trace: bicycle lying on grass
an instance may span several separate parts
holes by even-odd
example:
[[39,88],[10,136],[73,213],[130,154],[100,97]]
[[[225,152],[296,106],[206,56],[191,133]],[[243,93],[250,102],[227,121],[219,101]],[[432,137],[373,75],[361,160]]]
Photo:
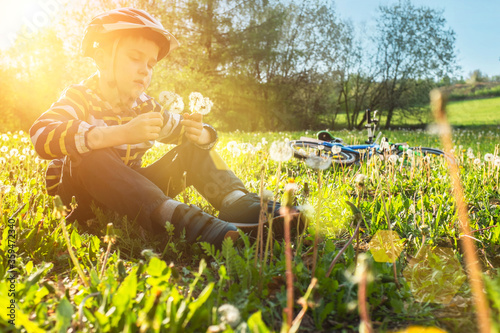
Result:
[[380,131],[374,141],[374,134],[379,121],[376,117],[377,111],[374,111],[373,118],[370,109],[366,109],[365,115],[367,124],[365,126],[368,132],[368,138],[364,144],[354,145],[346,145],[341,138],[337,138],[327,131],[322,131],[317,134],[317,139],[305,137],[302,137],[298,140],[290,141],[294,157],[301,159],[306,159],[312,156],[318,156],[326,159],[330,158],[333,165],[348,166],[363,160],[376,156],[383,159],[391,155],[395,155],[399,158],[407,159],[413,156],[441,156],[453,161],[453,158],[446,156],[442,150],[436,148],[422,147],[411,147],[406,143],[394,143],[390,142],[384,137],[379,144],[378,142],[382,134]]

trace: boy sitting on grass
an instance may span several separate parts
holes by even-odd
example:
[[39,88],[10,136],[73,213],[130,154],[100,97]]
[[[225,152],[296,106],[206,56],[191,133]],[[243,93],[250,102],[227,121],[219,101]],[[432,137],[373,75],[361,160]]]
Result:
[[[93,58],[98,69],[93,76],[79,84],[68,87],[57,102],[38,118],[30,130],[31,139],[38,154],[43,158],[52,160],[47,171],[46,183],[48,194],[59,195],[67,207],[75,195],[78,205],[70,219],[84,221],[93,217],[91,207],[92,201],[99,207],[110,209],[135,220],[145,230],[155,233],[164,232],[166,222],[173,223],[177,237],[184,229],[187,242],[204,241],[220,247],[224,238],[231,237],[234,241],[238,236],[237,227],[248,233],[257,229],[261,210],[260,199],[256,194],[249,193],[241,181],[224,164],[212,148],[217,140],[217,132],[210,126],[202,122],[202,115],[183,116],[163,111],[160,105],[144,92],[150,84],[154,66],[179,45],[174,36],[164,29],[160,22],[144,11],[130,8],[122,8],[103,13],[93,18],[86,30],[82,43],[83,55]],[[187,205],[172,199],[184,189],[183,178],[185,172],[185,186],[193,186],[220,212],[217,218],[192,205]],[[164,143],[176,143],[175,147],[152,165],[141,167],[142,156],[158,140]],[[270,202],[267,212],[278,216],[279,203],[273,213]],[[276,224],[279,230],[282,218]]]

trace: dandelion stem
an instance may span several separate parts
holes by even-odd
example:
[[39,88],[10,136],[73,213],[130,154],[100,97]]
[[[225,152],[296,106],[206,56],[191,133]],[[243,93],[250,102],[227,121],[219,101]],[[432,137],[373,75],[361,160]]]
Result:
[[291,208],[286,206],[280,209],[283,210],[285,222],[285,227],[284,231],[285,237],[285,248],[286,270],[286,285],[287,303],[286,316],[288,328],[292,328],[293,312],[294,299],[293,290],[293,283],[292,260],[292,255],[290,234]]
[[[464,256],[467,267],[468,276],[474,298],[476,309],[477,322],[481,333],[491,333],[490,311],[488,303],[485,297],[481,271],[478,264],[479,260],[476,251],[475,245],[473,241],[470,237],[464,237],[461,239],[464,249]],[[458,216],[463,235],[470,235],[470,228],[467,205],[465,199],[462,186],[460,180],[460,176],[457,164],[453,161],[447,160],[449,173],[452,179],[453,192],[456,200]],[[452,146],[451,127],[448,122],[445,111],[445,98],[442,92],[435,88],[431,93],[431,105],[434,112],[434,116],[441,127],[441,140],[447,154],[451,154]]]
[[361,213],[354,205],[348,202],[349,206],[354,210],[353,207],[357,209],[356,210],[354,217],[358,222],[353,235],[344,246],[336,256],[330,265],[329,269],[326,275],[327,279],[329,277],[333,269],[333,268],[339,259],[340,257],[346,250],[352,242],[358,233],[360,228],[361,223],[363,220]]
[[[390,237],[391,254],[390,258],[394,258],[393,267],[393,271],[394,275],[395,283],[398,288],[400,287],[397,275],[396,263],[397,259],[395,255],[394,242],[394,240],[391,232]],[[387,221],[388,227],[388,231],[392,231],[392,227],[390,220],[389,214],[385,203],[385,199],[382,193],[382,201]]]
[[[264,182],[265,168],[264,165],[261,169],[260,193],[261,203],[261,210],[259,216],[259,224],[256,243],[256,245],[255,268],[257,265],[257,261],[262,262],[263,248],[263,226],[267,204],[267,200],[264,200],[264,192],[263,194]],[[262,273],[262,264],[260,273]]]
[[63,217],[61,221],[61,224],[63,235],[66,241],[69,254],[72,261],[85,287],[89,287],[89,285],[85,275],[72,249],[71,241],[70,240],[66,226],[66,221],[64,217]]
[[319,238],[319,231],[320,215],[322,196],[322,170],[318,170],[318,203],[316,211],[316,216],[315,235],[313,249],[313,258],[312,275],[314,278],[316,269],[317,261],[317,257]]

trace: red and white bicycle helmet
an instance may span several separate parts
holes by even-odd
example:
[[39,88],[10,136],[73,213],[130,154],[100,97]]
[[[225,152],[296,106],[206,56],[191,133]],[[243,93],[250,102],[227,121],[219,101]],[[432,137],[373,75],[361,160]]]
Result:
[[160,51],[158,57],[159,61],[180,45],[174,36],[164,28],[160,22],[143,10],[131,8],[121,8],[102,13],[94,17],[86,28],[82,44],[83,55],[92,57],[95,42],[97,42],[108,33],[116,32],[134,29],[143,29],[148,30],[161,36],[160,40],[164,42],[160,46]]

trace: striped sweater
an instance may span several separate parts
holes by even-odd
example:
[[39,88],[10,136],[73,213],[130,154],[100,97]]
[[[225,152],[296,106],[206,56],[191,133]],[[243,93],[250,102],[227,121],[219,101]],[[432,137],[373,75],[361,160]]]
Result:
[[[111,105],[100,97],[97,74],[79,84],[70,86],[64,91],[59,100],[38,118],[30,129],[30,135],[36,152],[44,159],[53,160],[49,163],[46,175],[46,184],[47,192],[51,195],[55,195],[61,179],[62,167],[66,158],[77,157],[90,151],[86,138],[87,134],[92,128],[100,126],[110,126],[126,124],[139,114],[150,112],[161,112],[161,106],[152,98],[144,93],[135,101],[131,108],[118,114],[113,112]],[[158,141],[169,144],[180,144],[185,138],[181,124],[182,116],[164,111],[163,117],[164,123]],[[142,162],[142,158],[146,151],[153,146],[155,141],[151,140],[138,144],[126,144],[115,147],[124,163],[133,168],[139,168]],[[214,145],[218,135],[210,125],[203,125],[212,132],[213,142],[203,148],[209,149]]]

